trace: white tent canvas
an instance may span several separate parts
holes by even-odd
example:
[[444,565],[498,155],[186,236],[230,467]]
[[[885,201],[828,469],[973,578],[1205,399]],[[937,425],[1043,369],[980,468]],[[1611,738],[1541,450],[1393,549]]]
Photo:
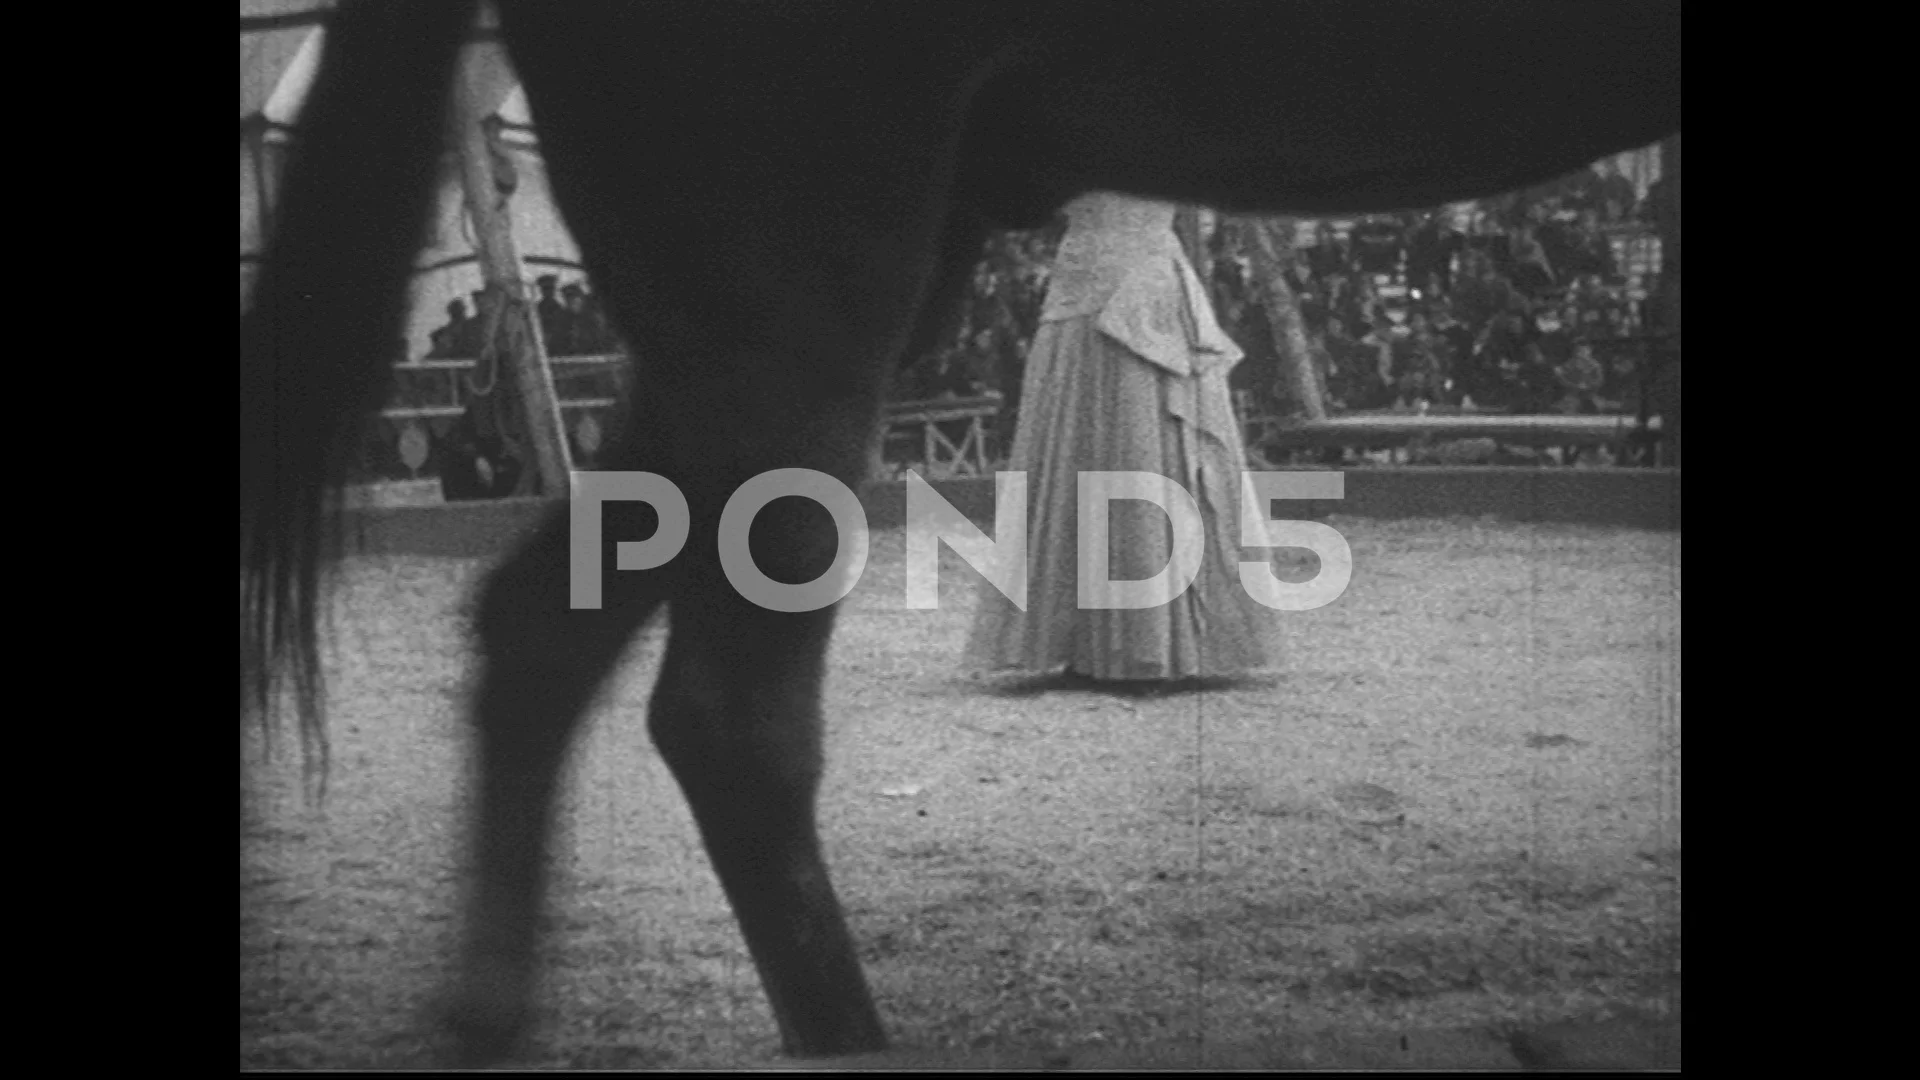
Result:
[[[298,138],[298,119],[325,44],[325,29],[314,22],[298,22],[299,16],[322,14],[333,5],[327,0],[241,0],[241,293],[244,306],[257,269],[288,144]],[[466,48],[463,76],[481,87],[478,97],[508,124],[502,139],[519,179],[510,205],[513,233],[527,279],[553,272],[567,282],[581,278],[578,250],[554,206],[525,98],[498,44],[477,41]],[[447,302],[482,288],[482,278],[453,155],[443,157],[438,203],[417,260],[406,338],[409,358],[419,358],[429,349],[429,334],[445,322]]]

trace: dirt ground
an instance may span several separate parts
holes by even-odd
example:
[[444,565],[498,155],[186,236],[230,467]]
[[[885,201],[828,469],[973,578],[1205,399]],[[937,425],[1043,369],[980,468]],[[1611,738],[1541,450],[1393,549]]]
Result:
[[[820,807],[830,860],[900,1065],[1109,1064],[1502,1067],[1550,1060],[1677,1065],[1680,976],[1679,533],[1492,522],[1334,520],[1356,555],[1352,586],[1330,607],[1285,615],[1282,672],[1155,696],[1113,694],[1063,680],[980,680],[955,672],[978,578],[947,552],[939,611],[905,608],[901,533],[875,533],[869,568],[840,616],[827,692],[829,767]],[[302,806],[292,747],[245,753],[253,796],[242,841],[241,1065],[254,1068],[407,1068],[433,1064],[429,1011],[454,943],[465,783],[460,704],[472,663],[462,616],[482,564],[422,557],[351,560],[341,573],[329,662],[334,765],[324,814]],[[642,635],[574,755],[535,1066],[588,1068],[731,1067],[777,1064],[777,1036],[756,976],[677,790],[644,734],[643,707],[663,638],[658,624]]]

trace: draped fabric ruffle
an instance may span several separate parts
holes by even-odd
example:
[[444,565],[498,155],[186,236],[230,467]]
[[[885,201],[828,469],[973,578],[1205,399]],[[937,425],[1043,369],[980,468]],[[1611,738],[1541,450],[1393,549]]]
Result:
[[1153,258],[1135,266],[1097,310],[1096,326],[1102,332],[1149,361],[1178,376],[1207,374],[1217,370],[1223,375],[1244,357],[1241,349],[1218,325],[1199,278],[1184,257],[1176,255]]
[[[1199,283],[1182,260],[1136,271],[1099,313],[1044,321],[1029,352],[1024,399],[1009,469],[1027,473],[1029,505],[1028,603],[1023,613],[990,585],[983,585],[966,659],[973,668],[1046,672],[1065,667],[1100,679],[1170,679],[1239,673],[1269,667],[1275,658],[1278,613],[1255,602],[1240,585],[1238,562],[1268,559],[1269,549],[1241,546],[1239,504],[1245,459],[1226,376],[1240,351],[1213,326],[1226,348],[1208,344],[1211,315],[1185,292]],[[1080,609],[1078,602],[1078,474],[1083,470],[1151,472],[1171,478],[1192,494],[1200,510],[1206,547],[1198,576],[1186,592],[1159,607],[1127,610]],[[1121,499],[1110,504],[1109,577],[1136,581],[1157,575],[1170,562],[1172,525],[1164,512],[1149,503]]]

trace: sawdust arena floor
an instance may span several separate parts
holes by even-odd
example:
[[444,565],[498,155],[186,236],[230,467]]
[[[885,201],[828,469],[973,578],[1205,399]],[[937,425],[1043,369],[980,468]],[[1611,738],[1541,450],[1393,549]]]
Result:
[[[829,764],[820,809],[831,865],[893,1042],[888,1065],[1221,1065],[1514,1067],[1528,1040],[1605,1041],[1598,1062],[1677,1065],[1680,976],[1679,533],[1464,520],[1387,522],[1334,518],[1356,555],[1352,586],[1334,605],[1285,616],[1282,673],[1158,695],[1117,694],[1067,680],[972,679],[955,672],[978,578],[943,548],[943,607],[933,612],[905,608],[901,532],[875,533],[869,566],[838,622],[826,695]],[[249,752],[252,798],[242,824],[241,1066],[259,1068],[408,1068],[435,1062],[429,1010],[449,962],[459,895],[465,740],[459,706],[474,662],[463,622],[480,561],[387,556],[349,560],[340,574],[329,659],[334,768],[324,815],[302,806],[292,754]],[[590,1068],[735,1067],[779,1064],[773,1018],[682,799],[644,732],[644,705],[665,637],[658,622],[642,633],[576,749],[566,800],[534,1066]]]

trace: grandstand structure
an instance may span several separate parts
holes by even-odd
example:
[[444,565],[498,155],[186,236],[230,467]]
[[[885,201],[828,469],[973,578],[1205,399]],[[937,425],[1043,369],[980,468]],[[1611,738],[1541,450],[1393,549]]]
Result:
[[[528,103],[501,49],[483,29],[468,45],[461,73],[462,142],[448,153],[434,225],[417,261],[404,353],[395,356],[394,392],[363,440],[350,503],[424,504],[444,499],[444,474],[464,417],[500,379],[482,357],[436,350],[433,337],[449,323],[448,305],[460,302],[475,319],[490,276],[519,283],[518,298],[532,307],[534,282],[552,276],[559,287],[589,287],[576,246],[551,198]],[[325,20],[334,0],[241,0],[240,304],[246,305],[270,230],[277,187],[326,38]],[[629,356],[620,346],[572,353],[547,340],[534,317],[520,355],[499,357],[536,391],[522,394],[556,414],[544,455],[568,469],[595,469],[619,427],[631,385]],[[1000,399],[992,394],[976,399],[893,403],[885,446],[935,477],[981,474],[989,466],[988,437]],[[511,187],[499,221],[489,222],[473,195],[487,187]]]
[[[459,137],[447,155],[434,224],[417,261],[404,351],[395,356],[394,392],[364,440],[357,468],[360,502],[432,503],[447,498],[447,467],[460,455],[472,412],[496,394],[519,415],[514,434],[529,468],[509,493],[552,497],[564,491],[569,470],[598,467],[624,416],[631,388],[629,356],[618,346],[581,350],[556,347],[536,316],[535,280],[590,290],[577,249],[551,199],[532,116],[508,60],[483,26],[468,44],[461,71]],[[334,0],[241,0],[241,303],[245,306],[271,224],[277,186],[326,37],[325,20]],[[1349,415],[1302,422],[1260,414],[1244,395],[1239,401],[1250,443],[1270,451],[1399,448],[1448,440],[1481,439],[1535,446],[1621,445],[1658,437],[1657,417],[1522,417],[1487,415]],[[1012,434],[995,427],[1003,419],[1000,394],[893,403],[874,451],[876,477],[911,467],[934,479],[990,475]],[[1633,300],[1644,300],[1660,270],[1660,239],[1649,226],[1627,223],[1610,228],[1609,239]],[[449,305],[462,304],[478,324],[496,298],[500,304],[478,349],[451,348],[435,340],[449,326]],[[1644,193],[1661,173],[1658,146],[1619,156],[1616,166]],[[1377,281],[1382,298],[1405,297],[1405,278],[1391,275]],[[1302,221],[1301,240],[1309,236],[1314,223]]]
[[[1649,407],[1649,357],[1677,362],[1677,331],[1658,329],[1625,337],[1596,339],[1597,345],[1624,345],[1640,353],[1641,407],[1635,415],[1523,415],[1446,407],[1408,411],[1367,411],[1319,417],[1280,416],[1262,407],[1259,394],[1236,390],[1235,403],[1246,441],[1256,461],[1301,451],[1359,451],[1362,460],[1375,451],[1387,462],[1450,460],[1490,460],[1506,446],[1552,451],[1560,461],[1589,448],[1608,448],[1614,461],[1633,458],[1646,465],[1677,464],[1677,453],[1666,446],[1663,418]],[[1600,227],[1624,283],[1607,290],[1643,313],[1662,282],[1662,238],[1654,222],[1624,219]],[[1663,174],[1664,144],[1653,144],[1598,162],[1631,181],[1638,199],[1645,203]],[[1414,293],[1402,263],[1387,273],[1370,274],[1373,291],[1398,319]],[[1295,220],[1295,245],[1302,249],[1313,246],[1324,223],[1335,238],[1347,239],[1363,219]],[[1483,210],[1474,202],[1442,208],[1462,234],[1478,233]],[[1564,298],[1565,283],[1542,293],[1550,301]],[[1446,444],[1486,443],[1477,455],[1474,448]],[[1413,458],[1407,451],[1429,452]]]

